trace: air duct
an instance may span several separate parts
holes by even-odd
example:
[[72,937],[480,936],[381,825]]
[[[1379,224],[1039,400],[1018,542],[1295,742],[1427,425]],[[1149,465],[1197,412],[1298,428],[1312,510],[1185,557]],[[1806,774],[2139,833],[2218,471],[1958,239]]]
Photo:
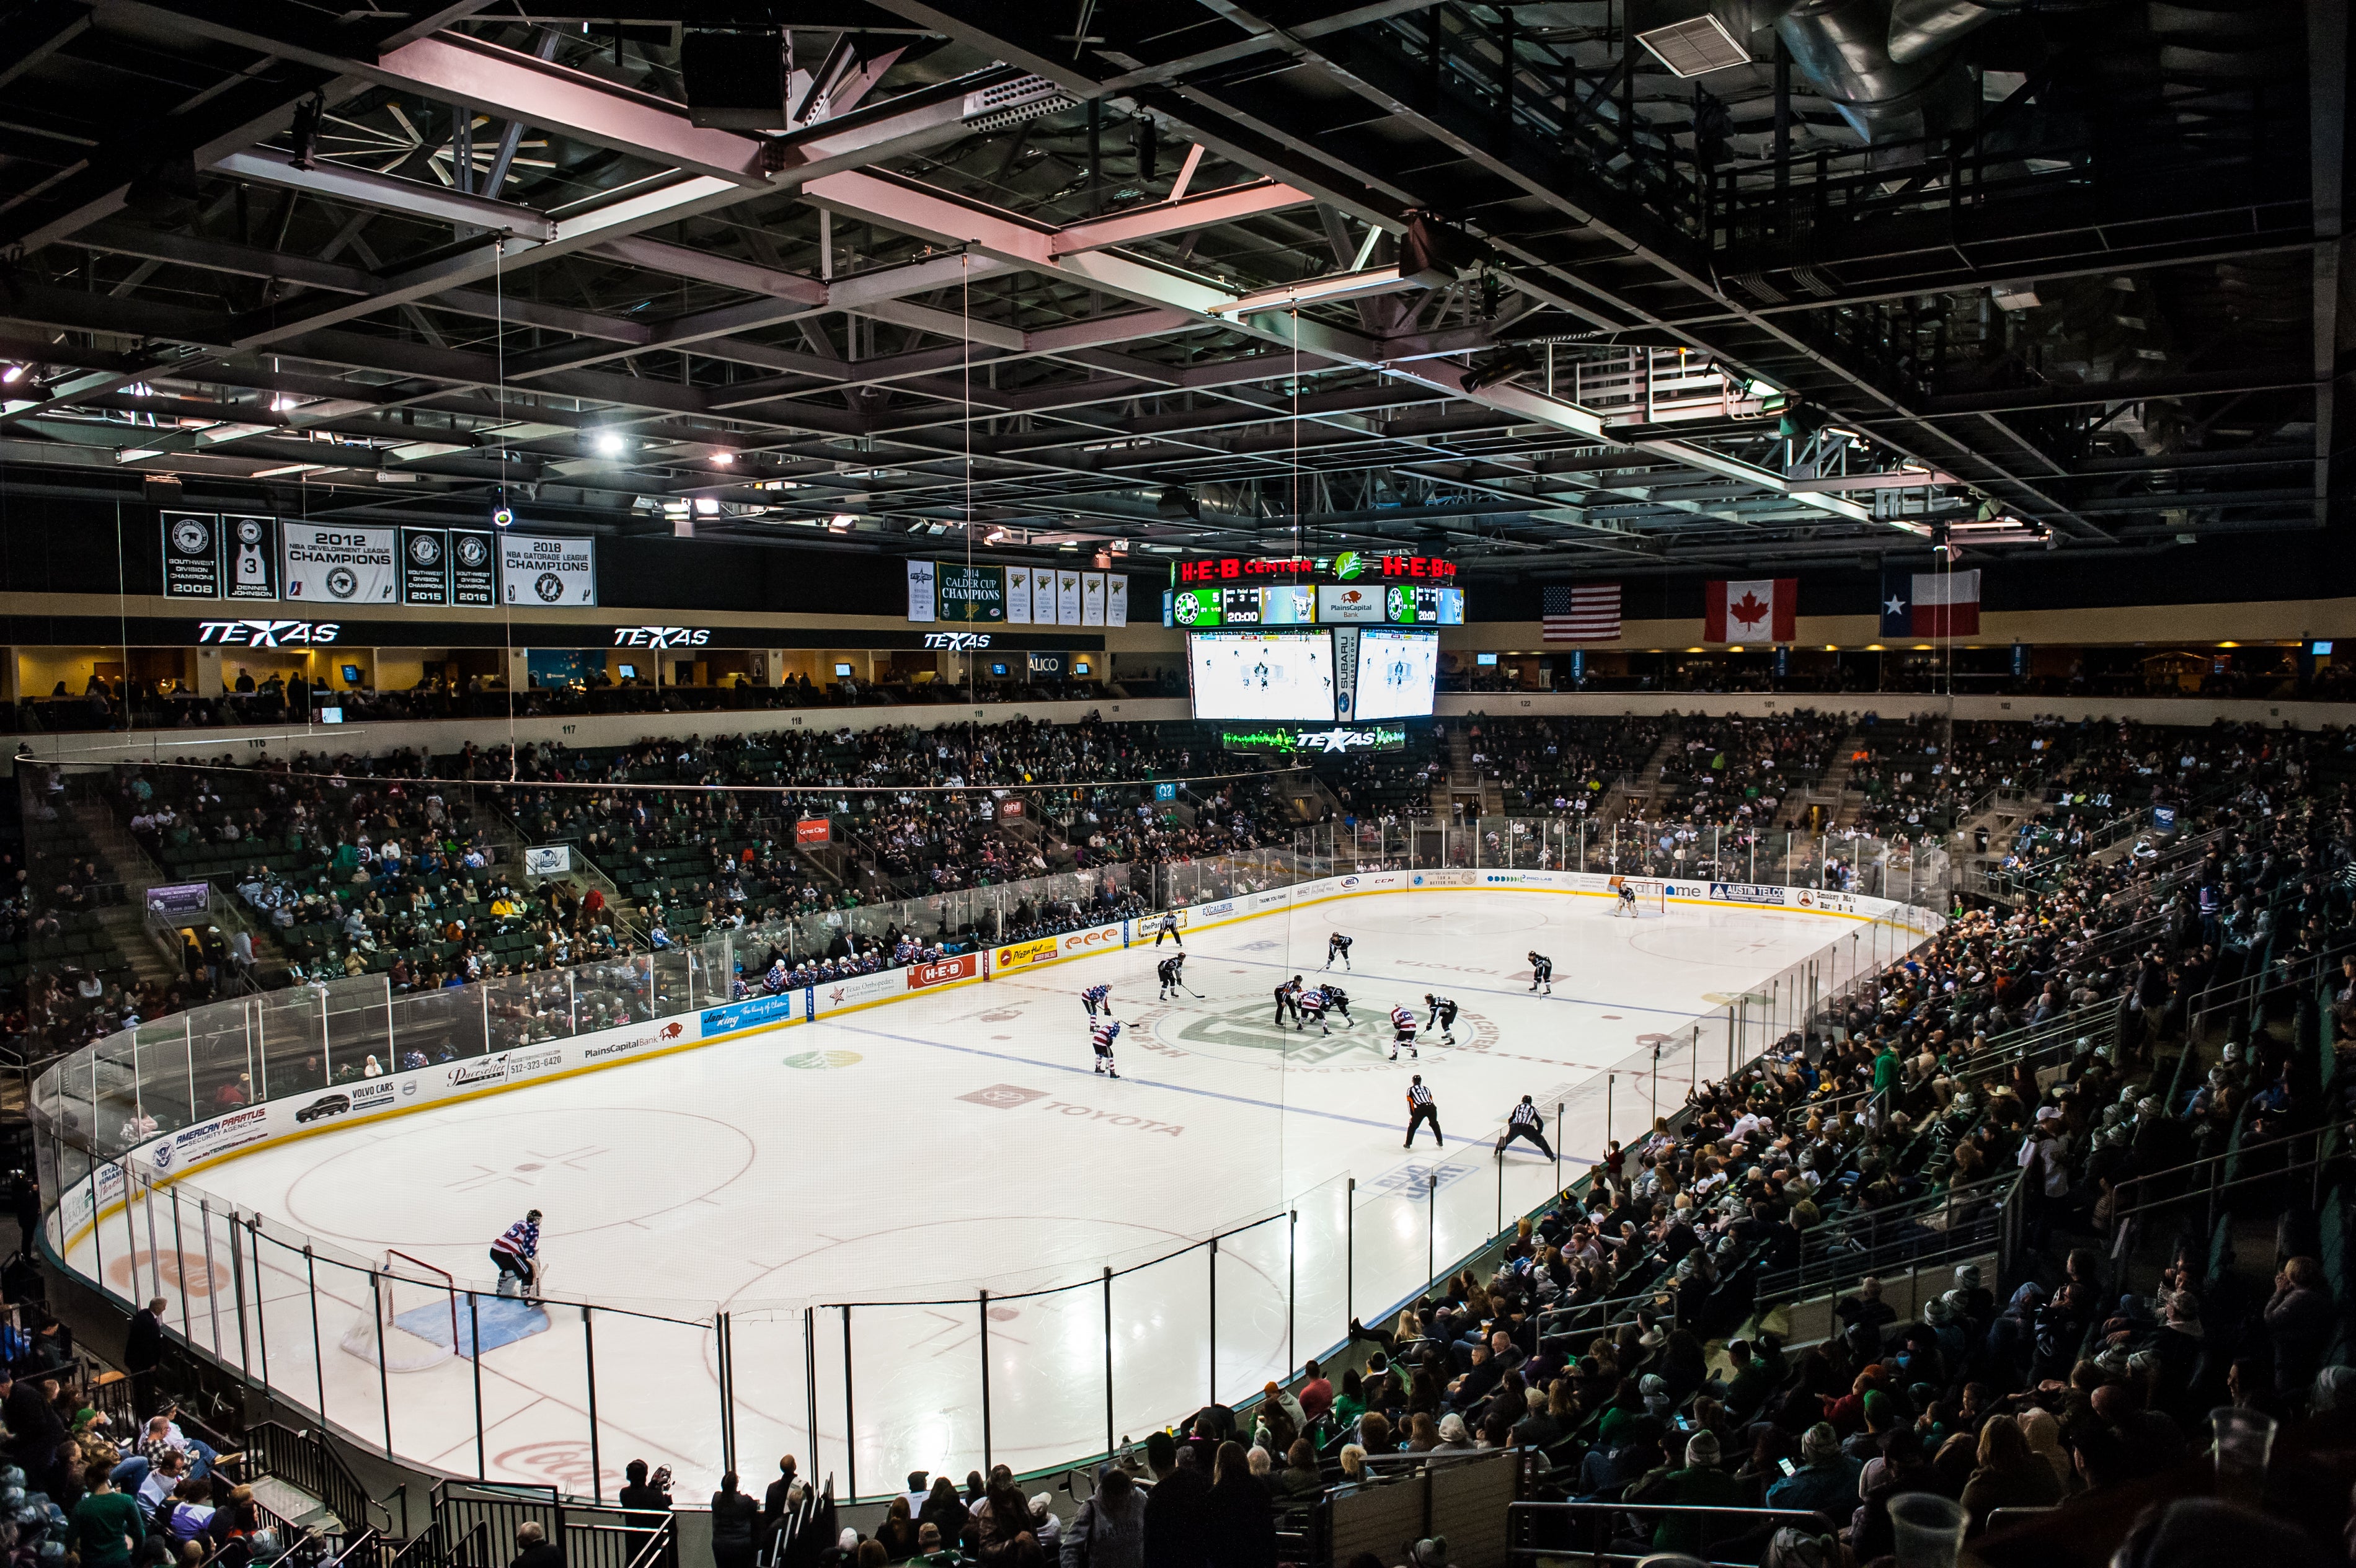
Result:
[[1930,128],[1925,110],[1936,94],[1947,67],[1944,59],[1920,59],[1903,63],[1892,58],[1889,44],[1893,17],[1890,0],[1800,0],[1776,22],[1776,30],[1793,58],[1794,68],[1869,144],[1921,137]]
[[2021,4],[1986,0],[1893,0],[1888,33],[1888,52],[1892,61],[1901,66],[1925,60],[1987,23],[2023,8]]

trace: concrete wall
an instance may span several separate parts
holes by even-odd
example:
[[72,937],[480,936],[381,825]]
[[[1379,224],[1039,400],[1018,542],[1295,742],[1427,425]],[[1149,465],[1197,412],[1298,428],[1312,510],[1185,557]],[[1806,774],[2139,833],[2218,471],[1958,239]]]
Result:
[[104,764],[142,759],[232,755],[241,761],[311,753],[381,753],[406,747],[439,754],[454,753],[470,740],[482,748],[506,744],[510,735],[524,744],[553,739],[573,746],[621,746],[652,736],[686,734],[764,734],[806,730],[837,731],[908,725],[923,728],[968,722],[993,725],[1022,717],[1063,724],[1076,723],[1091,714],[1119,722],[1176,721],[1189,717],[1186,699],[1167,698],[1121,702],[1087,701],[969,706],[948,704],[538,718],[494,719],[372,723],[308,727],[230,727],[33,736],[21,741],[40,761]]
[[1807,710],[1878,714],[1885,720],[1952,713],[1956,719],[2011,721],[2054,715],[2070,722],[2090,719],[2204,727],[2219,721],[2289,725],[2302,729],[2356,724],[2356,703],[2219,699],[1957,695],[1953,698],[1926,693],[1442,693],[1436,702],[1440,716],[1635,715],[1655,717],[1665,714],[1762,716]]

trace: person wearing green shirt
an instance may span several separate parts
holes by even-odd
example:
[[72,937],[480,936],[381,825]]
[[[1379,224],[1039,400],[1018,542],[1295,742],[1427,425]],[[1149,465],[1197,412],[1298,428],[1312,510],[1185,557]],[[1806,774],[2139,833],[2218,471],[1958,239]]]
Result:
[[127,1568],[135,1544],[144,1533],[144,1522],[136,1499],[117,1490],[106,1465],[92,1465],[84,1477],[90,1493],[78,1503],[71,1517],[73,1537],[82,1568]]

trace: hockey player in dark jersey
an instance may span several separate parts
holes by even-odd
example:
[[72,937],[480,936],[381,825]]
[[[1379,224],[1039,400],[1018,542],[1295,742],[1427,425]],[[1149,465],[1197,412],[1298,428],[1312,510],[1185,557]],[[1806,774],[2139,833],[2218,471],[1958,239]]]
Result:
[[1533,993],[1538,992],[1543,985],[1546,994],[1551,995],[1552,960],[1533,950],[1526,955],[1533,971],[1533,983],[1529,989]]
[[1098,984],[1083,990],[1080,995],[1087,1016],[1093,1019],[1100,1015],[1107,1018],[1111,1018],[1108,984]]
[[1348,1026],[1355,1026],[1355,1020],[1349,1013],[1350,999],[1347,993],[1337,984],[1328,982],[1321,985],[1328,1012],[1339,1015]]
[[1345,970],[1351,969],[1350,953],[1354,939],[1335,930],[1329,937],[1328,952],[1323,968],[1329,970],[1337,958],[1343,962]]
[[1161,987],[1159,1000],[1171,1000],[1183,984],[1183,968],[1186,955],[1182,951],[1159,961],[1156,966],[1157,978]]
[[1444,1043],[1453,1047],[1452,1024],[1460,1010],[1452,999],[1427,993],[1423,1000],[1430,1009],[1430,1015],[1426,1026],[1427,1031],[1436,1030]]

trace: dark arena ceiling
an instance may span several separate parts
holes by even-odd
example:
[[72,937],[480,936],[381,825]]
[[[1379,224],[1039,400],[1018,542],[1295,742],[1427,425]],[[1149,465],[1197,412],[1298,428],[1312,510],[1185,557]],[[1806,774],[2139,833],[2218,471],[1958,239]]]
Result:
[[229,0],[34,0],[0,8],[0,486],[13,495],[140,499],[177,475],[187,497],[378,520],[482,520],[503,502],[536,522],[605,533],[680,532],[885,552],[1099,553],[1144,566],[1183,552],[1410,547],[1449,553],[1474,576],[1866,562],[1890,551],[2143,553],[2182,540],[2345,526],[2351,280],[2342,263],[2349,8],[2332,0],[1555,0],[1528,4],[1185,0],[816,0],[588,17],[506,1],[412,9]]

